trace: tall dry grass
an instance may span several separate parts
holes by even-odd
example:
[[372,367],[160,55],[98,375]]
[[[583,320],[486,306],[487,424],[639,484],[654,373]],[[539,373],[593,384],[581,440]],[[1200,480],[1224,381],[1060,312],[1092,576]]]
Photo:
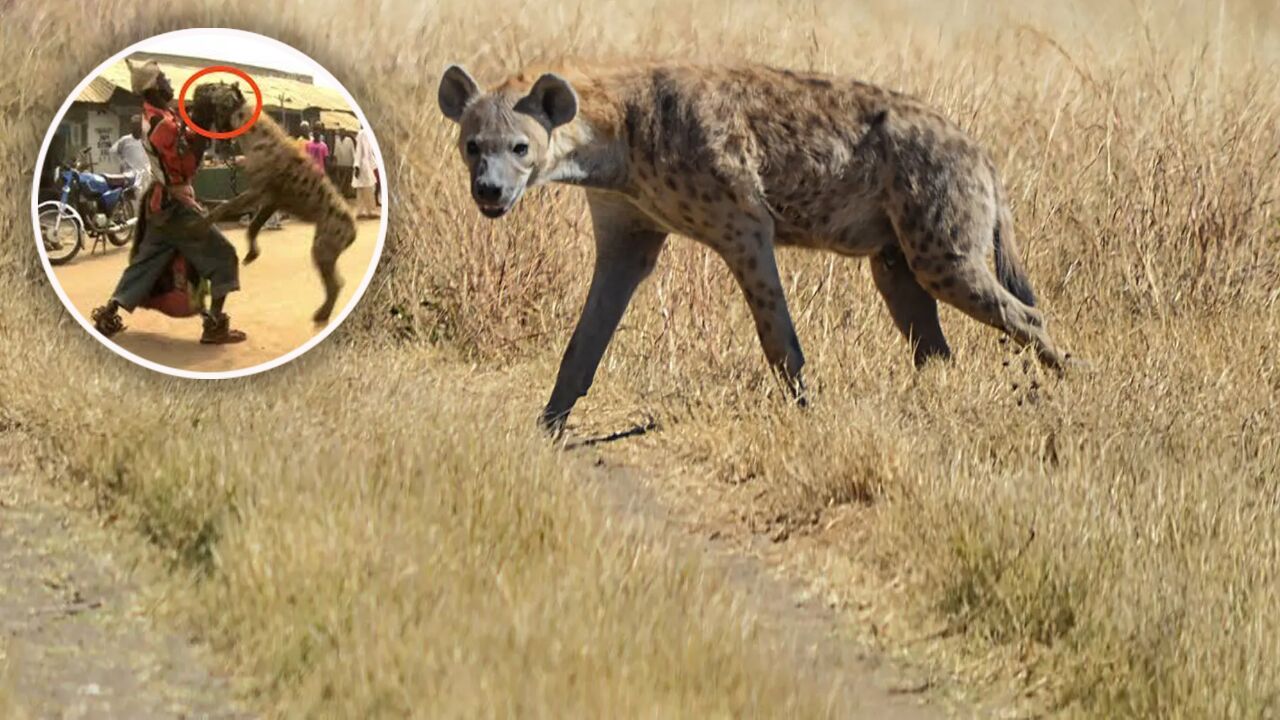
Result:
[[[920,2],[870,12],[832,3],[717,8],[662,5],[652,21],[609,22],[585,12],[580,43],[605,46],[606,57],[639,53],[713,60],[743,58],[854,74],[932,99],[992,149],[1011,192],[1028,263],[1058,338],[1095,368],[1061,383],[1027,371],[978,326],[950,312],[943,319],[961,352],[955,364],[915,374],[864,272],[854,263],[822,255],[788,254],[780,258],[817,397],[813,411],[799,415],[779,405],[759,354],[748,314],[721,262],[691,243],[673,243],[626,320],[579,418],[615,418],[619,408],[657,416],[670,431],[649,451],[630,454],[674,484],[750,483],[756,517],[821,527],[835,505],[870,504],[857,530],[813,530],[829,548],[812,573],[851,551],[908,578],[912,595],[967,641],[955,669],[1009,661],[1052,709],[1089,714],[1173,717],[1257,716],[1276,712],[1280,647],[1276,616],[1280,412],[1276,408],[1280,232],[1275,211],[1280,130],[1277,11],[1272,3],[1152,3],[1133,5],[1080,2],[983,10]],[[465,205],[457,170],[446,165],[414,211],[451,230],[423,247],[415,278],[440,278],[397,298],[422,306],[407,329],[462,349],[483,363],[500,365],[524,351],[537,363],[546,384],[580,301],[590,252],[581,202],[572,191],[548,191],[498,227],[427,198],[450,196]],[[501,52],[461,56],[496,78],[519,60],[594,49],[538,36],[546,28],[529,18]]]
[[[0,324],[6,354],[0,392],[9,419],[31,426],[187,568],[203,572],[194,611],[257,681],[265,703],[298,714],[338,701],[339,714],[393,713],[428,696],[535,714],[612,707],[771,714],[809,710],[785,669],[759,663],[766,641],[741,637],[724,591],[609,530],[570,484],[575,458],[547,452],[529,429],[584,295],[592,243],[583,204],[574,190],[540,190],[500,224],[474,212],[434,94],[439,67],[458,60],[491,81],[522,64],[572,55],[605,61],[636,57],[761,62],[846,73],[929,98],[992,149],[1012,199],[1026,261],[1057,339],[1094,368],[1061,381],[1040,375],[970,320],[944,313],[957,361],[916,373],[858,262],[796,252],[779,258],[814,386],[814,407],[801,414],[783,404],[760,358],[746,309],[721,262],[691,242],[675,239],[629,313],[575,422],[589,430],[644,412],[665,428],[627,456],[670,487],[747,487],[721,519],[747,533],[761,517],[809,534],[817,550],[797,571],[851,597],[858,592],[840,564],[859,561],[893,579],[916,612],[945,626],[937,668],[977,684],[1010,677],[1036,695],[1037,708],[1090,716],[1253,717],[1276,713],[1280,651],[1277,604],[1280,342],[1280,240],[1275,162],[1280,146],[1280,13],[1271,2],[1003,3],[981,8],[933,1],[858,5],[822,0],[770,3],[406,3],[353,1],[294,11],[231,1],[144,17],[136,10],[6,4],[1,166],[11,178],[29,173],[46,117],[99,58],[156,31],[197,24],[237,26],[275,36],[312,54],[349,86],[374,124],[391,173],[391,228],[381,268],[362,305],[326,345],[289,368],[245,381],[200,385],[157,379],[83,340],[47,287],[30,242],[24,195],[7,200]],[[823,520],[856,507],[857,527]],[[378,41],[351,45],[352,24]]]
[[[493,394],[474,393],[447,348],[395,345],[384,296],[341,331],[345,336],[281,372],[237,382],[201,384],[173,381],[123,363],[85,339],[51,294],[33,253],[25,193],[8,195],[2,218],[5,294],[0,300],[0,333],[5,351],[0,387],[1,420],[39,438],[43,452],[60,457],[110,512],[126,518],[171,560],[174,576],[169,605],[224,654],[256,705],[272,715],[317,717],[566,716],[831,716],[849,705],[829,689],[772,662],[791,640],[758,627],[721,574],[606,515],[582,479],[587,467],[566,459],[530,430],[523,414]],[[11,72],[3,83],[0,164],[11,178],[29,175],[46,124],[65,94],[98,60],[139,38],[180,26],[230,24],[264,32],[310,50],[361,95],[385,68],[359,64],[361,49],[331,42],[325,25],[300,9],[212,3],[201,9],[150,15],[127,3],[94,6],[6,3],[1,61]],[[409,134],[378,124],[388,166],[400,173]],[[405,47],[419,41],[394,23],[395,11],[370,31]],[[364,100],[371,115],[395,115],[395,106]],[[416,224],[400,224],[396,233],[423,232]]]

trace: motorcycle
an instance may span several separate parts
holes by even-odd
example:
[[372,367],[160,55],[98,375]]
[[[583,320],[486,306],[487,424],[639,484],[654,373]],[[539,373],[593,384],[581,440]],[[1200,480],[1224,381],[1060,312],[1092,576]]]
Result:
[[61,189],[61,199],[44,201],[37,206],[38,220],[45,252],[51,265],[62,265],[74,258],[83,248],[86,234],[93,239],[92,253],[109,242],[113,246],[124,246],[130,241],[137,219],[135,214],[138,195],[142,192],[140,174],[131,171],[121,174],[93,173],[90,147],[85,147],[71,167],[58,166],[53,173]]

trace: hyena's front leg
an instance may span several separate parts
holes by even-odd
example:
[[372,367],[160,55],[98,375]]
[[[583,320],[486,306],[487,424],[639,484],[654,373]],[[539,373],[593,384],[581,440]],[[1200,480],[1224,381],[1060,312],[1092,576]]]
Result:
[[259,199],[259,194],[252,191],[245,191],[213,208],[205,217],[205,222],[211,225],[217,222],[236,218],[248,211],[256,205]]
[[[261,195],[252,191],[246,191],[235,196],[210,210],[204,217],[202,221],[204,228],[211,228],[218,222],[237,218],[254,207],[260,200]],[[251,234],[249,240],[249,248],[243,261],[246,265],[258,256],[255,238]]]
[[588,194],[596,241],[596,259],[592,283],[579,321],[563,357],[551,397],[540,418],[542,428],[555,432],[560,432],[576,400],[585,395],[591,385],[598,365],[636,288],[653,271],[667,234],[658,230],[638,211],[624,202]]
[[762,208],[746,212],[717,235],[705,239],[725,260],[745,295],[755,322],[758,335],[768,362],[784,381],[799,404],[803,406],[806,402],[801,370],[805,362],[788,307],[775,258],[772,221]]
[[248,250],[243,259],[243,264],[247,265],[252,263],[259,255],[259,246],[257,240],[258,235],[262,228],[279,207],[273,202],[268,202],[261,207],[253,218],[247,230],[246,237],[248,244]]

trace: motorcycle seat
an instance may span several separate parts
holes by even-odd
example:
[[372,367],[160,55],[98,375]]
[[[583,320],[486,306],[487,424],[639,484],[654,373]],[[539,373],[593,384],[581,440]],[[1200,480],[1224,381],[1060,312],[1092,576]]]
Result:
[[126,187],[132,185],[135,180],[134,176],[130,174],[109,174],[105,173],[101,175],[109,187],[113,188]]

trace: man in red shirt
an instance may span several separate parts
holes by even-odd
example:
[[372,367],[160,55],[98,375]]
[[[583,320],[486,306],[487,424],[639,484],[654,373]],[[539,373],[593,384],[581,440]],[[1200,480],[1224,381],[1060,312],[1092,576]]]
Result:
[[305,151],[315,164],[321,174],[325,174],[327,162],[330,154],[329,149],[323,138],[322,132],[319,128],[313,131],[311,140],[304,147]]
[[172,85],[154,60],[140,65],[130,64],[132,91],[144,99],[142,120],[144,140],[155,180],[143,196],[144,207],[130,260],[109,302],[91,313],[96,329],[108,337],[125,328],[118,314],[119,307],[131,312],[151,296],[159,279],[170,270],[175,254],[181,254],[200,277],[209,279],[211,303],[203,318],[202,344],[221,344],[245,341],[247,335],[230,327],[230,319],[223,310],[227,294],[239,289],[238,258],[232,245],[216,227],[203,227],[204,209],[197,200],[191,184],[210,140],[184,127],[171,105],[174,95]]

